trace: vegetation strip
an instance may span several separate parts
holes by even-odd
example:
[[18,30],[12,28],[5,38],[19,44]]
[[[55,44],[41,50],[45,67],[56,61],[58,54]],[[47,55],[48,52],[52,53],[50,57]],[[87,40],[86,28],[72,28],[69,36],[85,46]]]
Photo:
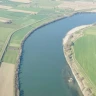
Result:
[[[78,83],[78,85],[79,85],[81,90],[84,95],[85,96],[95,96],[95,89],[92,82],[90,82],[90,80],[88,76],[86,75],[83,75],[85,74],[87,73],[83,72],[85,73],[83,74],[82,71],[79,69],[82,69],[77,62],[77,60],[75,60],[74,51],[73,52],[74,41],[78,40],[77,39],[82,37],[83,35],[83,30],[85,30],[85,28],[88,28],[94,25],[94,24],[90,25],[85,25],[77,27],[68,32],[64,39],[63,40],[63,48],[65,56],[66,59],[72,71],[72,72]],[[91,84],[94,89],[93,88],[92,90],[88,84],[88,80],[90,84],[91,83]]]
[[[33,29],[33,31],[29,31],[25,36],[23,39],[22,44],[21,42],[21,46],[17,60],[16,68],[15,75],[15,82],[14,80],[15,84],[15,96],[19,96],[20,94],[20,83],[19,85],[20,82],[18,80],[18,76],[20,72],[20,60],[22,52],[22,48],[25,40],[31,35],[29,34],[33,34],[31,33],[38,29],[46,25],[54,22],[61,19],[65,18],[65,16],[59,16],[61,17],[56,16],[58,17],[51,20],[48,20],[48,21],[40,25]],[[70,16],[74,15],[75,14],[71,14]]]
[[[13,61],[16,67],[15,76],[14,84],[16,85],[15,88],[15,95],[17,96],[19,92],[18,88],[20,87],[18,79],[18,77],[20,65],[16,63],[20,63],[20,56],[22,51],[22,47],[25,40],[32,32],[45,25],[50,23],[51,22],[55,22],[58,18],[58,20],[63,18],[66,17],[70,16],[74,14],[77,14],[78,11],[75,11],[74,13],[74,8],[73,6],[71,10],[71,6],[67,5],[69,7],[64,9],[59,9],[58,5],[60,4],[60,5],[64,2],[60,1],[56,0],[57,1],[51,0],[37,0],[37,2],[34,2],[34,0],[22,0],[24,1],[16,0],[1,0],[0,2],[2,2],[0,6],[0,17],[8,18],[8,22],[10,21],[10,23],[1,22],[0,23],[1,28],[2,26],[6,28],[7,27],[15,29],[18,29],[12,33],[11,35],[10,33],[7,39],[4,43],[2,51],[0,48],[1,53],[2,52],[1,56],[0,61],[3,61],[3,57],[7,57],[5,58],[9,59]],[[32,26],[32,30],[29,31],[23,34],[23,37],[21,41],[21,38],[19,44],[15,43],[17,42],[11,42],[13,35],[17,35],[14,33],[17,33],[18,30],[21,32],[20,30],[24,28],[23,27],[26,29],[25,27],[29,27],[27,26]],[[30,11],[34,14],[33,12],[36,12],[35,15],[30,14],[30,15],[26,13],[30,13]],[[18,47],[14,44],[21,45]],[[14,45],[12,47],[10,44],[11,43]],[[94,6],[92,6],[93,9],[95,5],[94,3]],[[85,11],[81,8],[83,12]],[[11,59],[16,59],[15,61]],[[89,8],[85,6],[86,8],[89,9]],[[9,62],[7,61],[6,61],[7,63]],[[6,58],[9,57],[11,58]],[[80,5],[79,7],[81,7]],[[1,48],[1,44],[0,46]],[[18,54],[18,58],[17,56]],[[5,10],[6,9],[8,10]],[[14,9],[16,10],[13,10]],[[9,10],[11,11],[8,11]],[[15,12],[12,12],[13,11]],[[21,13],[22,12],[24,13]],[[14,54],[16,55],[13,55]],[[6,90],[5,91],[6,93]]]
[[[61,15],[61,16],[57,16],[55,18],[50,19],[51,17],[49,18],[49,20],[47,20],[47,22],[43,22],[43,23],[41,23],[41,25],[39,25],[31,31],[30,31],[25,35],[25,37],[23,38],[23,40],[20,45],[22,46],[20,48],[19,54],[17,58],[16,71],[15,71],[15,81],[14,81],[15,83],[14,84],[15,84],[15,96],[19,96],[20,95],[20,84],[19,84],[20,82],[18,81],[18,76],[20,72],[20,58],[21,58],[21,54],[22,54],[22,48],[25,41],[30,36],[30,34],[32,34],[32,32],[34,32],[36,30],[48,24],[58,21],[57,21],[65,18],[67,18],[72,16],[78,14],[78,12],[73,12],[73,13],[71,13],[70,15]],[[86,27],[86,25],[81,27],[79,30]],[[47,19],[40,20],[40,21],[37,21],[40,22]],[[37,22],[35,24],[37,24]],[[33,25],[32,23],[31,25]],[[81,12],[80,12],[81,13]],[[76,31],[76,30],[75,30]],[[64,42],[63,42],[64,43]],[[66,57],[66,56],[65,56]],[[74,73],[73,73],[74,74]],[[74,75],[75,76],[75,75]],[[77,80],[77,79],[76,79]],[[78,81],[77,82],[78,82]],[[86,96],[86,95],[85,95]]]

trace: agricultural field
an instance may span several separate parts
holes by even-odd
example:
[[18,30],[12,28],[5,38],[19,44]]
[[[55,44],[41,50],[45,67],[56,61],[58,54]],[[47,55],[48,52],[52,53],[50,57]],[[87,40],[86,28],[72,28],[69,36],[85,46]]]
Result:
[[7,50],[5,55],[3,59],[3,62],[11,63],[12,64],[16,64],[16,63],[18,60],[17,59],[19,51],[20,50],[14,49],[11,49]]
[[[1,65],[0,69],[3,74],[0,74],[0,85],[4,84],[1,82],[5,82],[8,86],[6,86],[6,88],[1,86],[0,89],[0,96],[7,96],[5,95],[2,95],[2,91],[3,89],[3,93],[8,94],[6,95],[9,96],[13,96],[12,92],[14,85],[12,82],[14,82],[13,78],[14,77],[14,75],[12,72],[12,75],[13,77],[11,77],[10,72],[15,70],[15,66],[18,62],[18,57],[20,53],[21,45],[22,41],[23,41],[25,36],[30,33],[35,29],[42,25],[43,25],[56,19],[59,17],[69,16],[75,12],[78,12],[76,7],[78,4],[73,2],[74,0],[70,0],[68,1],[73,1],[65,5],[63,4],[68,3],[64,0],[0,0],[0,65]],[[76,53],[76,58],[83,68],[89,61],[85,61],[88,60],[89,60],[90,57],[92,60],[92,62],[88,63],[86,70],[87,73],[90,77],[94,84],[96,84],[96,82],[94,78],[95,74],[95,57],[94,58],[93,58],[89,55],[88,57],[84,57],[83,53],[81,51],[85,49],[84,48],[80,46],[79,47],[83,49],[80,49],[79,52],[81,52],[82,53],[78,53],[78,48],[78,44],[76,43],[74,47],[75,50],[77,50]],[[85,52],[93,50],[92,51],[94,52],[90,55],[95,55],[95,44],[93,41],[96,39],[94,34],[96,32],[90,33],[90,30],[93,30],[94,28],[87,31],[86,30],[84,37],[80,38],[82,39],[75,42],[79,42],[81,43],[81,44],[85,42],[86,44],[87,47],[86,48],[90,46],[94,46],[91,48],[90,48],[87,50]],[[82,6],[82,3],[79,2],[79,8],[80,6],[79,11],[82,10],[80,9],[84,10],[87,8],[88,11],[89,9],[87,4],[86,6],[84,1],[83,3],[83,7]],[[93,1],[91,0],[84,0],[87,1],[92,1],[88,3],[92,11],[92,7],[95,11],[96,7],[96,3],[93,4]],[[90,39],[91,37],[92,41],[88,41],[85,40],[89,38]],[[78,54],[81,54],[82,56],[82,58],[79,57]],[[91,66],[91,70],[89,66],[91,64],[93,64],[93,66]],[[9,88],[9,84],[10,85],[12,89]],[[73,3],[73,6],[69,6],[69,4],[72,5]],[[84,60],[80,60],[83,58],[85,58]],[[61,8],[62,6],[66,6],[62,8]],[[10,80],[12,80],[12,81],[10,84]],[[8,76],[5,74],[9,74]],[[5,65],[9,65],[9,68],[8,66]],[[87,53],[86,53],[87,55],[89,54]],[[90,75],[93,74],[93,76]],[[87,70],[89,71],[88,73]],[[96,1],[94,0],[94,2]],[[84,42],[82,42],[83,40]],[[89,42],[93,42],[91,43]],[[92,69],[93,67],[93,71]],[[6,81],[5,79],[6,77]],[[7,68],[8,67],[8,70]],[[7,69],[7,72],[6,70]]]
[[[16,53],[12,50],[11,54],[9,54],[8,48],[5,47],[13,47],[20,48],[21,46],[22,41],[26,35],[27,34],[39,26],[41,26],[43,24],[48,23],[48,22],[53,20],[57,18],[57,17],[69,15],[76,11],[74,11],[75,6],[73,3],[74,2],[70,2],[69,1],[67,5],[66,3],[68,2],[62,0],[63,1],[59,0],[25,0],[21,2],[20,0],[0,0],[0,29],[1,31],[4,30],[4,33],[1,35],[0,36],[3,37],[4,34],[5,38],[6,39],[2,40],[0,37],[0,52],[2,53],[0,59],[3,55],[3,52],[5,54],[3,58],[3,60],[7,62],[8,60],[8,63],[13,63],[9,61],[12,59],[5,60],[7,59],[5,59],[7,55],[6,54],[12,55],[12,53],[14,54]],[[63,5],[61,4],[66,4],[67,7],[61,8]],[[17,57],[13,55],[15,59],[15,63],[16,63]],[[70,3],[70,5],[74,5],[72,6],[69,7],[69,3]],[[94,4],[91,2],[87,4]],[[94,6],[91,8],[95,8],[95,4]],[[6,50],[5,53],[4,52],[4,50]],[[78,3],[77,1],[76,5]],[[81,10],[83,8],[82,6]],[[5,27],[4,28],[4,29],[1,28]],[[68,0],[70,1],[72,0]],[[7,43],[6,41],[7,39]],[[4,45],[4,41],[5,43]],[[8,42],[8,46],[7,44]],[[19,54],[19,51],[18,52]]]
[[23,28],[15,32],[14,35],[13,35],[11,40],[9,46],[20,47],[20,43],[21,44],[23,39],[26,34],[32,30],[32,26],[28,26],[28,27]]
[[[88,79],[87,80],[92,86],[90,87],[93,87],[96,91],[96,85],[95,87],[96,83],[96,41],[95,43],[96,39],[96,26],[91,26],[93,27],[90,27],[84,30],[84,36],[78,39],[74,42],[74,47],[73,45],[75,56],[76,61],[78,62],[77,65],[79,64],[80,67],[79,68],[84,70],[80,72],[86,77],[83,77]],[[86,73],[86,76],[85,75]]]
[[[49,21],[53,20],[54,15],[56,19],[58,16],[59,15],[63,15],[64,13],[65,12],[60,9],[56,10],[54,7],[61,3],[63,1],[40,0],[32,0],[32,2],[28,2],[31,0],[29,0],[27,3],[26,0],[19,2],[21,0],[0,0],[0,30],[2,33],[2,35],[0,35],[0,52],[1,52],[0,56],[0,60],[4,61],[5,62],[12,63],[16,64],[16,62],[19,52],[19,50],[17,49],[14,50],[14,48],[21,48],[21,44],[25,36],[35,28],[36,28],[41,25]],[[67,9],[64,10],[69,10],[71,14],[73,11],[74,10]],[[3,56],[3,52],[5,55]],[[2,59],[2,55],[3,57],[3,59]],[[51,17],[52,19],[50,19]],[[13,48],[10,48],[11,47]],[[5,53],[4,52],[5,50]]]
[[4,52],[9,39],[11,35],[14,30],[15,29],[10,28],[0,27],[0,32],[3,34],[0,34],[0,58],[2,58],[3,52]]

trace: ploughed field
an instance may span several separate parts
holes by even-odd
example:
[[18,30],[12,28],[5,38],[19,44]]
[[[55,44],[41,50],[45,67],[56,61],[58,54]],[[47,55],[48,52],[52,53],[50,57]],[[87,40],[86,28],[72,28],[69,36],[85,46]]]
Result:
[[75,58],[78,63],[76,64],[79,66],[80,70],[87,82],[89,86],[91,86],[92,89],[96,90],[96,26],[91,26],[93,27],[90,27],[86,29],[83,30],[83,36],[79,38],[74,42],[74,46],[73,46],[75,54]]

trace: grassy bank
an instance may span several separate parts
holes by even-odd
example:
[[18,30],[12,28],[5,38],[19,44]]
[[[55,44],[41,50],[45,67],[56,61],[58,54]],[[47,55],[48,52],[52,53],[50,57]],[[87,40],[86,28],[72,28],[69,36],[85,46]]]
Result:
[[85,77],[83,78],[87,79],[89,87],[95,91],[96,93],[96,85],[95,87],[96,83],[96,77],[95,79],[96,75],[95,73],[96,67],[96,53],[95,55],[96,51],[96,43],[95,45],[96,37],[96,26],[92,26],[92,27],[85,29],[83,32],[84,35],[80,38],[75,41],[74,44],[73,48],[74,50],[74,54],[75,52],[74,56],[76,60],[78,63],[77,63],[79,67],[82,74],[84,74]]
[[88,25],[84,27],[86,28],[82,28],[82,26],[74,28],[73,30],[69,31],[65,38],[64,39],[64,53],[67,61],[77,81],[83,94],[85,95],[83,96],[96,96],[96,77],[95,79],[96,75],[95,73],[96,67],[96,63],[95,65],[96,60],[95,56],[96,48],[95,39],[96,41],[96,26],[95,24],[93,25]]
[[[22,43],[31,32],[41,26],[51,22],[52,21],[56,20],[58,18],[66,16],[70,16],[69,15],[74,13],[74,8],[70,8],[68,4],[67,6],[69,7],[65,8],[61,9],[62,8],[58,8],[58,4],[59,5],[63,3],[63,1],[55,0],[32,0],[32,3],[28,4],[17,2],[12,2],[9,0],[1,0],[0,3],[0,4],[2,8],[0,10],[0,18],[6,18],[12,22],[5,21],[7,22],[0,22],[0,28],[1,32],[0,37],[0,53],[1,55],[0,60],[1,60],[9,64],[11,63],[12,64],[17,68],[16,72],[14,72],[15,74],[15,83],[18,83],[18,65],[21,52],[22,48]],[[20,10],[18,11],[22,10],[22,12],[11,11],[5,8],[4,6],[9,7],[11,7],[11,9]],[[37,12],[37,14],[32,14],[23,12],[23,11],[27,11]]]

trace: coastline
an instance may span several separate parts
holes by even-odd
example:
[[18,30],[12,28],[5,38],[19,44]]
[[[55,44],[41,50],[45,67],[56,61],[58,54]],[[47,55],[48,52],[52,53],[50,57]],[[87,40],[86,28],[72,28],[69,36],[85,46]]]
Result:
[[[20,82],[19,81],[20,68],[21,68],[20,61],[21,59],[23,51],[22,53],[23,46],[25,41],[26,41],[27,38],[35,31],[38,30],[40,28],[45,26],[47,25],[55,22],[64,19],[64,18],[67,18],[76,15],[76,14],[81,14],[81,13],[96,13],[96,12],[86,12],[85,10],[84,12],[73,12],[72,14],[66,16],[64,14],[63,16],[57,16],[58,17],[52,20],[50,20],[49,21],[37,27],[34,30],[30,31],[25,35],[24,39],[22,40],[21,46],[20,46],[20,50],[17,58],[17,64],[15,65],[15,73],[14,74],[15,74],[15,77],[14,77],[15,79],[14,79],[14,86],[16,87],[14,89],[15,89],[15,96],[20,96]],[[66,58],[66,55],[65,55],[65,58]],[[73,74],[75,78],[75,75]],[[77,78],[76,80],[78,82]],[[85,94],[84,96],[86,96]],[[80,29],[79,29],[80,30]],[[71,69],[72,70],[72,69]],[[73,73],[73,72],[72,72]],[[79,86],[80,87],[80,86]]]
[[[79,86],[82,93],[83,93],[84,96],[91,96],[92,95],[91,90],[88,90],[88,88],[84,81],[81,80],[82,79],[82,76],[79,75],[79,70],[78,70],[78,66],[76,66],[75,64],[71,64],[71,61],[70,58],[68,57],[69,56],[69,53],[65,50],[65,48],[64,48],[66,46],[66,44],[68,44],[69,43],[68,40],[70,38],[70,36],[72,36],[75,33],[78,32],[80,30],[84,29],[85,28],[92,26],[93,24],[90,24],[90,25],[82,25],[82,26],[79,26],[72,29],[72,30],[69,31],[68,33],[66,34],[66,36],[63,38],[63,52],[64,52],[64,56],[65,56],[66,60],[70,68],[70,67],[72,72]],[[81,33],[81,32],[80,32]],[[70,39],[71,40],[71,39]],[[76,68],[77,67],[77,68]]]

